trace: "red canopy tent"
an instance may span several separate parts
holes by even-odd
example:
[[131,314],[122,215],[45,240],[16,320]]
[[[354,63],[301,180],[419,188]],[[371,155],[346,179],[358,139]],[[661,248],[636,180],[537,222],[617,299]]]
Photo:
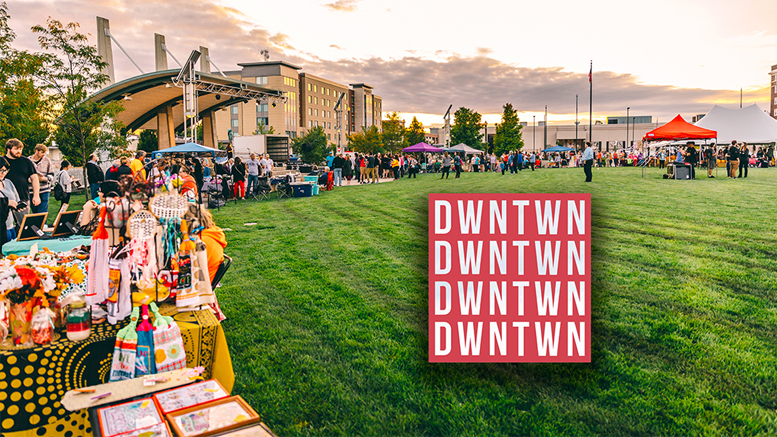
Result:
[[673,120],[666,124],[649,132],[643,137],[643,141],[676,140],[717,138],[717,131],[707,129],[696,126],[689,123],[684,120],[681,115],[677,115]]

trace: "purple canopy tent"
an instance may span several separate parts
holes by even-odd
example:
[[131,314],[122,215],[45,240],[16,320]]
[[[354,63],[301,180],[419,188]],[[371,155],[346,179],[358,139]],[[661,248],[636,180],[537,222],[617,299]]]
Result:
[[430,145],[424,142],[422,142],[412,146],[402,149],[403,152],[412,153],[416,152],[433,153],[438,153],[443,151],[436,147]]

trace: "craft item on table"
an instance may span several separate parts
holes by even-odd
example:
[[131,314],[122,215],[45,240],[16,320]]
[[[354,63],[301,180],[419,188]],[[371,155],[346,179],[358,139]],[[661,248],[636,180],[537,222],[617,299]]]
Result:
[[137,356],[135,370],[135,377],[156,373],[155,360],[153,356],[154,350],[154,343],[153,326],[151,322],[148,305],[141,306],[141,318],[137,327]]
[[134,378],[135,369],[137,357],[137,334],[136,330],[140,314],[140,309],[136,306],[131,313],[129,324],[117,333],[110,374],[109,381],[114,382]]
[[97,412],[101,434],[105,437],[111,437],[130,432],[140,429],[163,423],[164,421],[151,397],[108,407],[98,409]]
[[194,277],[196,274],[196,256],[195,252],[196,246],[194,242],[188,236],[187,221],[181,221],[181,232],[183,236],[183,240],[179,248],[179,253],[177,254],[178,264],[178,277],[176,291],[176,306],[180,309],[189,310],[185,307],[199,307],[200,303],[200,299],[198,291],[193,287]]
[[7,302],[4,300],[0,300],[0,345],[4,341],[6,336],[8,335],[9,329],[10,324],[8,315],[9,313],[7,306]]
[[120,229],[126,225],[131,211],[130,205],[128,199],[115,197],[108,197],[105,202],[107,213],[105,224],[106,227]]
[[150,282],[156,277],[157,270],[156,247],[154,240],[157,228],[158,219],[150,212],[146,210],[140,210],[132,215],[128,222],[128,228],[131,237],[130,244],[130,250],[132,262],[131,266],[133,277]]
[[109,261],[110,274],[109,290],[106,308],[108,313],[107,318],[108,322],[113,325],[120,321],[125,319],[130,313],[132,309],[132,300],[130,286],[130,258],[125,256],[119,259],[113,258]]
[[154,398],[162,414],[167,414],[197,405],[204,404],[219,399],[225,398],[229,396],[228,392],[219,384],[217,380],[214,379],[206,381],[200,382],[154,394]]
[[87,339],[91,333],[91,315],[89,309],[84,301],[79,300],[70,304],[67,319],[67,338],[73,342],[81,341]]
[[80,394],[93,393],[97,390],[94,388],[79,388],[77,389],[72,390]]
[[181,376],[190,378],[193,377],[199,377],[204,371],[204,367],[202,366],[198,366],[191,369],[186,370],[186,372]]
[[28,347],[33,345],[31,334],[31,328],[32,310],[31,312],[32,301],[19,304],[11,303],[10,310],[10,323],[13,342],[14,346]]
[[51,308],[41,308],[33,315],[31,323],[31,333],[33,342],[38,345],[47,344],[51,342],[53,338],[54,324],[53,319],[56,315],[49,309]]
[[176,434],[183,437],[190,437],[212,435],[216,432],[225,431],[261,421],[259,415],[239,396],[221,399],[205,404],[192,407],[166,415]]
[[107,392],[90,398],[90,400],[94,401],[102,399],[108,397],[112,394],[111,392]]
[[186,356],[183,339],[179,327],[172,317],[162,315],[155,303],[151,303],[149,307],[155,316],[153,336],[154,350],[154,359],[156,367],[156,372],[165,372],[185,368],[186,366]]
[[109,275],[108,258],[109,260],[109,246],[108,233],[104,225],[107,212],[106,208],[102,207],[100,214],[100,221],[98,226],[93,235],[88,267],[88,285],[86,297],[88,305],[99,304],[107,299]]

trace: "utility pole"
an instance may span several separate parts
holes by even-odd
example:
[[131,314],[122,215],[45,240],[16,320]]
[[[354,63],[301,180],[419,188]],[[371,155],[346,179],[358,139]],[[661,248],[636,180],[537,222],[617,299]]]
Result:
[[536,151],[535,141],[536,137],[536,115],[533,115],[533,141],[532,145],[533,147],[533,151]]
[[545,109],[544,126],[544,148],[546,148],[548,147],[547,140],[547,105],[545,105]]
[[575,145],[576,149],[578,147],[577,143],[578,139],[578,123],[579,125],[578,116],[578,96],[576,93],[576,109],[575,128]]
[[626,119],[627,123],[626,141],[624,147],[624,148],[628,148],[629,138],[629,113],[630,107],[627,107],[627,115]]

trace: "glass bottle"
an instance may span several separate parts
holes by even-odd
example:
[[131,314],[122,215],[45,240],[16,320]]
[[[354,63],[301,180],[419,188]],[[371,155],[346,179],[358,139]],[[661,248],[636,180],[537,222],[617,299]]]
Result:
[[70,308],[67,317],[67,338],[71,341],[75,342],[85,340],[90,336],[91,328],[91,314],[84,301],[77,301],[70,304]]

